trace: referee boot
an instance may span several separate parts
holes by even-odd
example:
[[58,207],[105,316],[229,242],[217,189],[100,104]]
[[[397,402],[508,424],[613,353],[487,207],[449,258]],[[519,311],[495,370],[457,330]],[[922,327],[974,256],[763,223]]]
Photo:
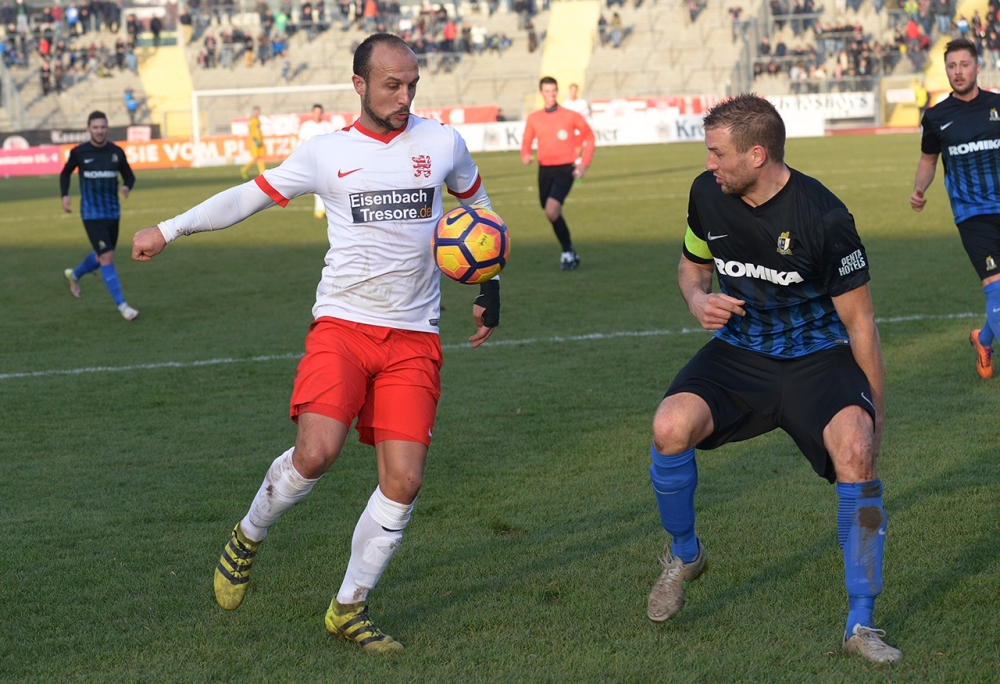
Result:
[[992,346],[988,347],[983,346],[979,340],[980,329],[975,329],[970,334],[969,340],[976,352],[977,357],[976,368],[977,372],[981,378],[986,379],[992,378],[993,372],[992,356],[993,352]]
[[560,271],[570,271],[574,270],[579,266],[580,258],[578,254],[572,248],[571,250],[562,252],[561,257],[561,262]]
[[649,595],[647,613],[649,620],[659,623],[667,620],[684,606],[686,591],[692,581],[697,579],[706,571],[708,566],[706,549],[699,540],[699,550],[696,558],[688,563],[673,555],[668,540],[664,556],[659,560],[664,569]]
[[235,610],[241,605],[248,588],[250,570],[261,542],[253,542],[245,537],[238,523],[232,532],[214,572],[214,591],[217,602],[224,610]]

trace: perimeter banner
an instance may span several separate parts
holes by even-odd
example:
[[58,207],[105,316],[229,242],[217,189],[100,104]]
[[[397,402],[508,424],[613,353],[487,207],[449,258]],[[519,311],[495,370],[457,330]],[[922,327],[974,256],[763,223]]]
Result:
[[58,174],[61,170],[63,163],[63,159],[60,146],[36,146],[19,149],[0,149],[0,177],[47,175]]

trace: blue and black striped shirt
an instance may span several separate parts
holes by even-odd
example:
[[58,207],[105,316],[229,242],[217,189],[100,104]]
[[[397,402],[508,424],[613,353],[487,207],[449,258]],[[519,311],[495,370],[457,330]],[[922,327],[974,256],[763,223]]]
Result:
[[698,264],[713,263],[723,293],[745,301],[746,316],[733,316],[714,336],[735,346],[781,358],[794,358],[849,343],[847,332],[831,299],[862,286],[870,280],[867,257],[851,215],[839,199],[816,180],[792,169],[790,179],[774,197],[758,207],[751,207],[736,196],[724,194],[711,172],[702,173],[692,184],[688,213],[689,228],[684,247],[684,257]]
[[980,215],[1000,214],[1000,94],[980,90],[978,96],[968,102],[950,96],[925,112],[922,122],[921,151],[926,154],[940,154],[944,165],[945,184],[950,200],[956,224]]
[[81,199],[81,216],[83,220],[120,220],[120,206],[118,196],[118,176],[121,175],[124,185],[131,190],[134,186],[135,177],[127,161],[124,151],[112,142],[107,142],[99,148],[88,141],[72,149],[60,176],[61,197],[69,194],[70,180],[74,169],[79,168]]

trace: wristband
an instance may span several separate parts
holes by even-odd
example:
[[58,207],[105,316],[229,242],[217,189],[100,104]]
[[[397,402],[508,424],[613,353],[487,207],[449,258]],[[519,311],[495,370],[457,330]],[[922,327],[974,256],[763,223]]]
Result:
[[480,285],[480,293],[476,298],[474,304],[483,307],[485,310],[482,317],[483,323],[486,327],[493,328],[498,327],[500,320],[500,283],[499,279],[492,279]]

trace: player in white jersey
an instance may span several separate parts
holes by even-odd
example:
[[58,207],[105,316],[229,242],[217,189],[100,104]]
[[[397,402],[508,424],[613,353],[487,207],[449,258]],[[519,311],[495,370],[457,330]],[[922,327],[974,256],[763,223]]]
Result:
[[[419,74],[416,57],[401,39],[388,33],[368,37],[355,52],[353,82],[363,105],[359,120],[347,129],[305,142],[282,164],[250,182],[222,192],[181,215],[140,232],[134,238],[133,259],[148,261],[179,235],[227,227],[263,209],[309,192],[321,195],[326,209],[330,244],[303,357],[297,370],[290,411],[298,426],[296,445],[274,460],[245,517],[235,527],[214,573],[215,598],[224,609],[235,610],[245,598],[251,565],[271,523],[308,493],[339,455],[355,417],[361,441],[375,446],[380,482],[356,525],[345,579],[325,616],[327,631],[372,651],[400,650],[403,646],[377,628],[367,614],[366,599],[399,545],[420,487],[440,389],[441,348],[437,331],[439,312],[439,275],[429,249],[431,231],[442,214],[441,191],[444,185],[466,203],[491,206],[476,168],[461,137],[451,127],[409,115]],[[486,341],[499,323],[499,280],[483,285],[472,309],[478,331],[469,339],[474,348]]]
[[565,108],[576,112],[585,118],[589,120],[591,113],[591,109],[589,103],[584,99],[578,97],[579,87],[576,83],[569,84],[569,97],[560,104]]
[[[331,122],[323,120],[324,110],[322,104],[315,104],[312,109],[311,118],[301,123],[298,133],[298,139],[301,144],[319,135],[327,134],[333,132],[334,128]],[[325,208],[322,200],[319,194],[314,194],[314,215],[316,219],[321,219],[325,218]]]

